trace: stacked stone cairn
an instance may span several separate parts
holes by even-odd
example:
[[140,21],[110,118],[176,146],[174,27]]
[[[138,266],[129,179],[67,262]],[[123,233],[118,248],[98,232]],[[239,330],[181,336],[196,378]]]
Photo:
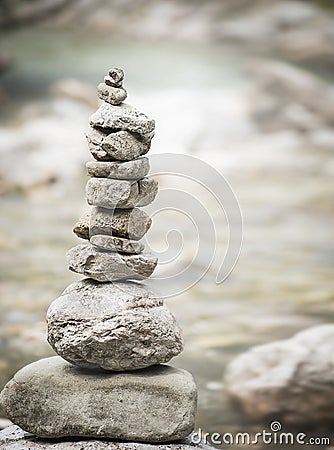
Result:
[[[156,267],[157,259],[149,253],[144,253],[143,244],[139,241],[149,229],[152,221],[140,207],[150,204],[157,194],[157,182],[147,177],[150,162],[143,155],[148,152],[154,132],[155,121],[124,102],[127,94],[123,87],[123,70],[113,68],[98,87],[98,97],[104,101],[91,118],[87,137],[89,148],[95,160],[87,163],[89,178],[86,193],[88,204],[92,206],[90,214],[80,218],[73,231],[87,242],[70,249],[67,255],[69,269],[87,277],[67,287],[61,296],[52,303],[47,313],[48,341],[59,356],[43,359],[21,369],[2,391],[0,399],[9,419],[24,430],[41,438],[105,438],[123,441],[153,443],[170,442],[186,438],[193,431],[196,408],[197,388],[190,373],[164,364],[183,350],[182,334],[173,316],[161,300],[139,281],[150,276]],[[143,444],[133,444],[133,448],[151,448]]]

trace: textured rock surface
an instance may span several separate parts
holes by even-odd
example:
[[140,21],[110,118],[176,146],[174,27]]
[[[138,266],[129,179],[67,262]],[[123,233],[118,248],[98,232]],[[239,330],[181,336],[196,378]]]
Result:
[[227,369],[225,377],[225,385],[227,393],[238,402],[246,414],[253,419],[260,419],[275,415],[275,419],[281,419],[284,424],[309,423],[322,423],[334,420],[334,325],[325,325],[312,328],[298,334],[288,340],[280,341],[256,347],[241,355],[231,362]]
[[100,107],[90,118],[90,124],[95,127],[118,130],[123,130],[137,133],[143,135],[153,132],[155,127],[155,121],[129,104],[123,103],[117,107],[104,102]]
[[133,160],[147,153],[150,148],[153,133],[143,136],[136,133],[131,133],[127,131],[115,131],[99,129],[92,127],[91,126],[86,135],[87,140],[90,152],[91,152],[95,159],[103,161],[117,160],[124,161],[128,161]]
[[124,72],[122,69],[116,68],[114,68],[109,70],[108,74],[104,79],[105,83],[110,86],[117,87],[121,87],[124,77]]
[[140,242],[123,238],[111,236],[101,235],[96,235],[91,237],[90,241],[92,245],[103,250],[110,251],[116,251],[122,253],[130,253],[128,254],[141,253],[144,249],[144,245]]
[[22,430],[19,426],[13,425],[0,432],[0,446],[1,450],[197,450],[211,450],[214,448],[204,444],[193,444],[190,435],[186,438],[172,444],[154,444],[134,442],[112,442],[108,440],[71,440],[70,438],[64,439],[58,442],[48,441],[45,439],[41,439],[32,434]]
[[214,448],[208,445],[200,444],[195,445],[191,441],[191,436],[179,442],[171,444],[157,444],[126,442],[114,442],[99,440],[71,440],[69,439],[55,442],[42,439],[24,431],[17,426],[11,426],[0,432],[0,446],[1,450],[197,450],[209,450]]
[[127,97],[127,93],[125,89],[123,88],[117,87],[113,87],[104,83],[100,83],[98,86],[98,97],[104,101],[107,102],[112,105],[118,105],[122,103],[126,98]]
[[90,235],[92,236],[101,234],[106,235],[111,235],[138,240],[142,238],[149,229],[152,223],[151,219],[144,211],[137,208],[125,210],[110,210],[102,208],[93,207],[91,212],[90,219],[87,224],[90,229]]
[[102,282],[130,279],[144,279],[150,276],[153,272],[157,264],[157,258],[150,254],[146,253],[130,255],[126,254],[121,254],[114,252],[105,252],[99,251],[90,244],[81,244],[70,249],[67,253],[67,260],[69,269],[73,271]]
[[133,161],[125,162],[115,162],[89,161],[86,165],[89,175],[100,178],[126,179],[139,179],[143,178],[148,174],[150,166],[148,158],[144,157]]
[[108,370],[136,370],[156,364],[168,362],[172,358],[181,352],[183,347],[182,334],[173,316],[167,308],[163,305],[163,301],[148,291],[144,285],[131,282],[101,284],[90,279],[86,279],[70,285],[59,298],[52,303],[47,313],[48,331],[48,340],[56,352],[66,360],[76,365],[87,368],[102,368]]
[[11,420],[25,430],[42,437],[80,436],[85,437],[106,437],[124,440],[147,442],[162,442],[185,438],[193,429],[196,404],[196,387],[192,377],[188,372],[168,366],[156,366],[140,371],[124,373],[98,373],[79,369],[57,356],[35,362],[20,370],[1,392],[1,402]]
[[87,182],[86,189],[86,195],[88,204],[109,209],[120,208],[132,208],[136,206],[146,206],[153,202],[158,192],[158,184],[155,180],[148,178],[136,181],[118,180],[103,178],[92,178]]
[[89,229],[90,213],[85,213],[78,221],[74,226],[73,231],[79,238],[85,239],[89,240]]

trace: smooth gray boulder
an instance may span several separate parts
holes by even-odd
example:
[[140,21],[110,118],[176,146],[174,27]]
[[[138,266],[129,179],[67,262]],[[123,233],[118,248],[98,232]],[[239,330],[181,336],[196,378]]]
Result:
[[113,236],[101,235],[95,235],[90,238],[90,243],[95,247],[99,249],[107,251],[111,251],[130,254],[136,254],[141,253],[144,249],[144,245],[140,242],[123,238]]
[[257,346],[233,360],[226,369],[225,378],[225,389],[228,395],[235,400],[249,417],[256,420],[271,417],[281,421],[285,424],[310,424],[330,422],[334,422],[334,325],[322,325],[299,333],[290,339]]
[[150,167],[148,158],[144,157],[132,161],[122,162],[116,162],[90,161],[86,163],[87,170],[89,175],[94,177],[101,178],[123,179],[126,180],[135,180],[143,178],[148,174]]
[[131,133],[127,131],[107,130],[99,128],[95,128],[91,126],[86,134],[89,149],[91,153],[96,160],[105,161],[117,160],[122,161],[130,161],[142,156],[148,152],[151,145],[151,141],[153,137],[153,133],[142,136],[137,133]]
[[108,440],[71,440],[71,438],[63,439],[57,442],[41,439],[34,435],[23,431],[20,427],[13,425],[0,432],[0,446],[1,450],[197,450],[213,450],[213,447],[203,444],[193,444],[191,435],[175,443],[161,444],[140,443],[132,442],[112,442]]
[[81,370],[56,356],[37,361],[21,369],[5,387],[1,394],[1,403],[10,419],[23,429],[38,436],[46,438],[73,437],[111,438],[120,440],[146,442],[166,442],[184,438],[193,431],[196,406],[197,390],[192,375],[186,371],[168,366],[160,365],[134,372],[106,373]]
[[122,103],[126,98],[127,97],[127,93],[125,89],[120,87],[115,87],[108,85],[105,83],[100,83],[98,86],[98,97],[104,101],[107,102],[112,105],[118,105]]
[[163,304],[162,300],[152,293],[142,284],[130,282],[116,283],[99,283],[89,278],[70,285],[59,298],[54,301],[49,308],[47,315],[48,331],[48,341],[56,352],[66,360],[78,366],[91,369],[96,368],[116,371],[135,370],[161,363],[165,363],[180,353],[183,348],[182,333],[173,315]]
[[129,279],[140,280],[150,277],[157,265],[157,258],[149,253],[133,254],[122,254],[114,252],[108,252],[98,251],[93,245],[89,244],[81,244],[74,247],[69,250],[66,255],[69,269],[74,272],[84,275],[98,281],[103,282],[123,280]]
[[158,192],[158,183],[154,179],[146,178],[136,181],[120,180],[116,180],[105,178],[92,178],[88,180],[86,187],[86,196],[88,204],[108,209],[112,209],[116,208],[121,209],[133,208],[137,206],[146,206],[153,202]]
[[87,240],[89,236],[100,235],[111,235],[136,240],[141,239],[147,232],[151,226],[152,222],[151,218],[141,209],[137,208],[122,210],[115,210],[93,207],[86,227],[89,231]]
[[130,131],[141,135],[145,135],[153,132],[155,127],[155,121],[129,104],[123,103],[117,107],[104,102],[99,108],[90,118],[90,124],[95,127],[99,127],[107,129]]

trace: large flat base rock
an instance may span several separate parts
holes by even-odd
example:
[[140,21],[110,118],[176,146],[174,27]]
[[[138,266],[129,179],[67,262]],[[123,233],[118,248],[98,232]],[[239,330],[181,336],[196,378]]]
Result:
[[40,437],[49,438],[71,437],[108,438],[128,441],[153,443],[174,441],[187,437],[194,429],[197,395],[196,385],[191,374],[183,370],[164,365],[159,365],[134,372],[108,373],[80,370],[57,356],[40,360],[21,369],[5,387],[0,396],[0,401],[8,417],[11,421],[25,430]]
[[203,444],[193,444],[190,437],[176,443],[168,444],[156,444],[125,442],[114,442],[103,440],[64,440],[55,442],[53,441],[46,441],[24,431],[17,426],[11,426],[0,432],[0,449],[3,450],[197,450],[209,450],[214,448]]

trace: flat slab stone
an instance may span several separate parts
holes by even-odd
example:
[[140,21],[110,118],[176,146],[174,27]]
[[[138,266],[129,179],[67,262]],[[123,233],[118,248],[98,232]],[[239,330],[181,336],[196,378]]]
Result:
[[1,450],[197,450],[212,450],[213,447],[202,444],[195,445],[191,441],[191,436],[183,440],[176,443],[160,444],[139,443],[131,442],[113,442],[106,440],[70,440],[70,438],[56,442],[42,439],[24,431],[19,426],[11,426],[0,432],[0,446]]
[[140,242],[123,238],[111,236],[101,235],[95,235],[90,238],[90,243],[95,247],[99,249],[107,251],[111,251],[130,254],[136,254],[141,253],[144,249],[144,245]]
[[14,425],[0,432],[0,445],[2,450],[196,450],[211,450],[214,448],[204,444],[193,444],[190,436],[175,443],[161,444],[156,444],[129,442],[113,442],[109,440],[71,440],[71,438],[64,439],[56,442],[39,438],[31,433],[27,433],[19,427]]
[[87,223],[88,233],[87,240],[89,236],[100,235],[110,235],[127,238],[134,240],[139,240],[147,233],[152,223],[151,218],[142,210],[138,208],[119,210],[115,210],[93,207],[91,213],[90,218]]
[[123,130],[137,133],[143,135],[153,132],[155,127],[155,121],[129,104],[123,103],[117,107],[104,102],[100,107],[90,118],[90,124],[95,127],[99,127],[109,129]]
[[59,298],[54,301],[49,308],[47,315],[48,331],[48,341],[56,352],[66,360],[78,366],[91,369],[98,368],[115,371],[134,370],[141,369],[156,364],[168,362],[182,351],[183,345],[182,333],[174,317],[164,304],[162,300],[152,293],[142,284],[132,282],[100,283],[90,279],[85,279],[70,285]]
[[148,253],[134,254],[122,254],[114,252],[108,252],[98,251],[93,245],[89,244],[81,244],[74,247],[69,250],[66,255],[69,269],[74,272],[84,275],[98,281],[103,282],[131,279],[136,279],[141,280],[149,277],[153,272],[157,264],[157,258]]
[[98,97],[104,101],[107,102],[112,105],[118,105],[122,103],[126,98],[127,97],[127,93],[125,89],[121,87],[115,87],[108,85],[105,83],[100,83],[98,86]]
[[133,208],[137,206],[146,206],[153,202],[158,192],[158,183],[154,179],[146,178],[136,181],[120,180],[116,180],[105,178],[92,178],[87,182],[86,189],[86,196],[88,204],[109,209],[120,208],[124,209],[129,208]]
[[21,369],[5,387],[1,394],[1,402],[9,418],[17,425],[28,432],[44,438],[77,437],[109,438],[129,441],[150,442],[166,442],[184,438],[193,430],[196,407],[197,390],[192,375],[186,371],[168,366],[160,365],[134,372],[104,373],[81,370],[56,356],[35,362]]
[[90,161],[86,163],[88,174],[94,177],[101,178],[107,178],[129,180],[135,180],[143,178],[148,174],[150,167],[148,158],[144,157],[132,161],[124,162],[114,162]]
[[101,161],[109,161],[113,160],[130,161],[135,159],[145,154],[149,151],[151,145],[151,141],[153,137],[153,133],[141,136],[137,133],[133,133],[126,131],[105,129],[90,127],[86,135],[89,149],[94,158]]

